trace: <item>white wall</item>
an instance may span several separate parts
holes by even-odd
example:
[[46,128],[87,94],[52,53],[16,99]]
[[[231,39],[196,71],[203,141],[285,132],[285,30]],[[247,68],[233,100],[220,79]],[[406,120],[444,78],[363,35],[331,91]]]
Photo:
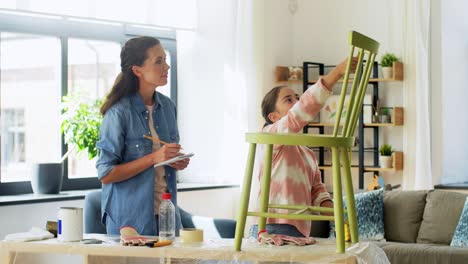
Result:
[[33,227],[37,227],[45,229],[47,221],[57,221],[57,213],[59,207],[79,207],[83,208],[84,204],[84,200],[76,200],[72,201],[53,202],[43,203],[28,204],[5,206],[0,206],[0,241],[8,234],[12,233],[25,232],[29,231]]
[[[264,53],[264,71],[265,69],[264,81],[265,87],[258,87],[262,89],[262,96],[258,104],[258,112],[261,112],[261,101],[264,94],[277,85],[274,81],[274,72],[275,66],[285,66],[292,65],[294,62],[293,58],[294,42],[295,40],[293,36],[295,29],[293,23],[293,17],[288,8],[289,1],[279,0],[269,0],[265,6],[264,33],[265,42]],[[259,130],[263,126],[264,120],[259,125]]]

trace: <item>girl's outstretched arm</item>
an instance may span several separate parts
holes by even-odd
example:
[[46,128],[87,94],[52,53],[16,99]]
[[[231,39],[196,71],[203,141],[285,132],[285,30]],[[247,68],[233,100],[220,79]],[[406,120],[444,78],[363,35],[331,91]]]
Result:
[[[306,90],[299,100],[281,119],[274,123],[265,127],[262,131],[273,133],[300,133],[305,125],[312,121],[316,115],[317,115],[328,98],[332,93],[333,85],[341,78],[342,78],[346,70],[347,62],[347,58],[338,65],[328,74]],[[353,57],[351,65],[351,70],[354,71],[357,63],[357,58]]]
[[264,128],[264,132],[277,133],[300,133],[305,125],[309,123],[320,111],[325,102],[332,93],[330,90],[323,85],[323,79],[321,78],[317,83],[308,88],[295,104],[289,110],[286,115],[276,122]]

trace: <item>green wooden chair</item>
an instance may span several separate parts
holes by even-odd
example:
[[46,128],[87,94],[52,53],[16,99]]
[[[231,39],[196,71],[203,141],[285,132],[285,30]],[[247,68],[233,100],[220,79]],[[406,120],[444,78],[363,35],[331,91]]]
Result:
[[[364,97],[375,58],[380,44],[372,39],[352,30],[349,34],[349,42],[350,48],[349,57],[354,57],[357,51],[358,62],[356,71],[349,95],[349,103],[347,107],[348,114],[344,118],[344,123],[340,124],[345,97],[347,93],[351,65],[349,59],[343,82],[333,133],[329,135],[256,133],[246,133],[246,140],[250,145],[241,198],[235,237],[235,250],[240,252],[246,221],[246,216],[252,216],[259,217],[258,225],[259,231],[265,228],[267,218],[278,218],[310,221],[315,220],[323,221],[334,220],[335,226],[337,249],[337,253],[344,253],[345,249],[344,232],[344,216],[345,210],[343,204],[341,168],[344,172],[343,178],[346,196],[348,217],[352,243],[358,243],[358,230],[351,170],[350,158],[348,153],[354,142],[354,133],[362,107]],[[299,205],[291,205],[269,204],[270,184],[273,144],[282,145],[301,145],[313,147],[326,147],[331,148],[332,154],[333,184],[334,208],[329,208]],[[260,198],[259,211],[248,211],[249,201],[256,148],[256,144],[266,144],[266,153],[260,192]],[[313,212],[334,212],[334,216],[308,214],[282,213],[269,213],[268,208],[278,208],[292,210],[306,210]],[[363,62],[365,60],[365,67]]]

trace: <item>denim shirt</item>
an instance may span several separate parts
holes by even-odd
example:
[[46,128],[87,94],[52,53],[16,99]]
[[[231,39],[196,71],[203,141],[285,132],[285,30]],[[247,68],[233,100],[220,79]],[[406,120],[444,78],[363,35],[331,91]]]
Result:
[[[149,113],[144,104],[142,97],[137,92],[121,99],[105,113],[101,127],[97,146],[99,154],[96,165],[99,179],[103,178],[117,165],[129,162],[142,157],[152,152],[152,141],[144,138],[143,135],[151,136],[148,124]],[[106,226],[108,234],[119,234],[120,227],[127,226],[133,226],[140,235],[157,235],[158,225],[155,219],[154,205],[155,169],[151,165],[143,171],[127,180],[117,183],[103,184],[102,191],[102,221]],[[174,143],[179,143],[179,135],[176,120],[176,107],[172,100],[158,92],[154,92],[155,106],[153,110],[154,127],[159,137],[163,141]],[[176,208],[176,235],[180,227],[180,215],[177,204],[176,170],[165,165],[167,185],[172,195],[172,201]]]

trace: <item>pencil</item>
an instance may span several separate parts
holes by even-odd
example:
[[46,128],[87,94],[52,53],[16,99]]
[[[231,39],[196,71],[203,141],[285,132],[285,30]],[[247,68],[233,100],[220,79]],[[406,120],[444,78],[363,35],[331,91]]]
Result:
[[144,135],[143,136],[144,138],[149,139],[153,141],[158,142],[164,144],[170,144],[166,142],[150,136]]

